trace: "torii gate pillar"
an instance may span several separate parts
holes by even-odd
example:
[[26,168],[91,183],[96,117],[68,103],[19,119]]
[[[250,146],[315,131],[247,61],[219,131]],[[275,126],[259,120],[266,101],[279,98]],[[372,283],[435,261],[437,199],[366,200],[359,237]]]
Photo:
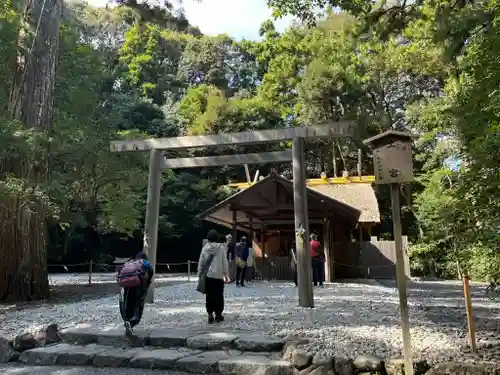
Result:
[[[156,149],[152,149],[150,152],[149,171],[148,181],[147,200],[143,242],[143,250],[148,256],[150,262],[153,267],[153,270],[156,270],[156,258],[158,233],[159,211],[161,184],[161,173],[163,162],[162,150]],[[154,299],[154,284],[153,281],[150,285],[146,299],[146,303],[153,303]]]

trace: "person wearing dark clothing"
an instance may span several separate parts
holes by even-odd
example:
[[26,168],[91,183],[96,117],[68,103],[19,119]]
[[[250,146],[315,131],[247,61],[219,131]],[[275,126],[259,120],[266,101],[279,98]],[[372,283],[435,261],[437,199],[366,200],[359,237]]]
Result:
[[225,246],[219,242],[219,234],[214,230],[210,230],[207,234],[208,243],[204,245],[200,254],[198,272],[198,278],[205,276],[205,282],[206,300],[205,305],[209,324],[221,322],[224,320],[223,312],[224,308],[224,284],[229,281],[229,273],[227,257],[225,250]]
[[247,262],[249,255],[249,248],[245,237],[241,237],[240,242],[236,246],[235,250],[236,262],[236,285],[244,287],[245,275],[247,266]]
[[313,277],[313,282],[314,286],[318,285],[323,286],[324,278],[324,260],[323,251],[320,243],[318,242],[316,234],[311,234],[310,251],[312,267]]
[[145,253],[141,252],[130,260],[137,260],[141,261],[143,269],[141,271],[142,284],[138,286],[129,288],[122,288],[120,296],[120,312],[123,319],[127,335],[132,335],[133,333],[132,328],[139,324],[143,314],[148,289],[152,281],[154,273],[154,270]]

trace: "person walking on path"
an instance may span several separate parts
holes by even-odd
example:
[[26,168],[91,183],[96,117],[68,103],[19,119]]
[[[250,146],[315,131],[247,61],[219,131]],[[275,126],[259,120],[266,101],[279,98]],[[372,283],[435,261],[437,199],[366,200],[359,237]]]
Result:
[[132,258],[123,265],[117,276],[117,282],[122,288],[119,300],[119,305],[120,311],[124,324],[127,336],[133,336],[133,327],[139,324],[142,317],[147,293],[153,278],[154,272],[153,268],[147,256],[144,252],[139,252],[136,256]]
[[[229,271],[226,248],[223,244],[219,243],[219,234],[214,230],[210,230],[207,234],[207,238],[208,242],[203,246],[198,263],[198,278],[205,277],[205,291],[206,301],[205,305],[209,324],[222,322],[224,319],[223,313],[224,309],[224,286],[225,282],[229,282]],[[202,275],[203,270],[206,270],[206,275]]]
[[312,267],[313,277],[313,282],[314,286],[323,286],[324,278],[324,256],[322,247],[317,238],[317,235],[313,233],[310,237],[311,238],[310,245],[310,251]]
[[247,262],[249,254],[249,248],[245,237],[243,236],[240,241],[236,246],[235,252],[236,256],[236,285],[239,286],[244,287],[245,275],[247,266]]
[[233,242],[233,238],[231,234],[227,234],[226,239],[227,257],[229,268],[229,272],[230,282],[233,282],[235,278],[235,243]]

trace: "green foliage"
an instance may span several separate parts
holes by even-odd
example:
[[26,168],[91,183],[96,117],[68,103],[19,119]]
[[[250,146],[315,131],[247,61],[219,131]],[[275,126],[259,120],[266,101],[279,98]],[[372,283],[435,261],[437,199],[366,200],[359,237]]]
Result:
[[[209,208],[220,200],[227,198],[227,193],[211,180],[200,179],[195,175],[188,173],[181,173],[177,174],[170,171],[165,175],[162,195],[159,226],[161,231],[167,236],[173,238],[179,238],[189,236],[189,232],[201,226],[199,222],[191,223],[190,227],[183,227],[184,223],[192,222],[194,216]],[[170,207],[177,207],[174,211]]]
[[[416,243],[412,247],[412,262],[416,271],[437,273],[447,276],[456,275],[457,266],[481,279],[498,278],[499,205],[500,161],[498,153],[500,139],[498,90],[500,75],[498,68],[500,1],[475,2],[424,1],[398,3],[357,1],[349,4],[331,1],[270,0],[277,16],[291,14],[317,25],[308,33],[319,35],[324,18],[313,16],[315,12],[338,6],[353,15],[357,22],[351,30],[354,37],[331,37],[328,44],[316,37],[317,48],[312,52],[313,58],[305,70],[294,69],[304,73],[297,92],[301,98],[296,101],[297,114],[311,119],[339,115],[357,118],[361,134],[368,134],[391,126],[401,130],[410,130],[419,136],[415,144],[415,167],[418,178],[413,188],[415,198],[411,210],[418,230],[413,236]],[[284,99],[288,104],[296,97]]]
[[[406,191],[403,209],[405,228],[412,241],[411,256],[414,272],[454,278],[459,268],[479,279],[499,278],[498,256],[500,205],[500,125],[499,72],[500,0],[473,2],[423,1],[394,4],[337,0],[268,0],[278,16],[293,14],[305,21],[280,34],[269,19],[259,28],[263,40],[237,42],[226,35],[205,37],[170,7],[161,8],[126,1],[112,9],[96,9],[80,3],[65,7],[58,63],[53,131],[49,140],[8,119],[7,113],[17,46],[18,13],[11,2],[0,3],[0,154],[3,159],[35,155],[50,144],[51,160],[50,183],[43,186],[11,176],[2,176],[0,194],[21,197],[28,203],[39,198],[49,209],[50,218],[64,239],[53,243],[55,257],[65,256],[73,248],[99,248],[102,235],[140,237],[146,188],[147,156],[109,153],[109,141],[120,138],[223,133],[301,125],[346,118],[359,124],[355,138],[315,142],[308,150],[308,174],[317,177],[322,170],[329,174],[355,171],[361,140],[390,128],[414,133],[417,137],[414,145],[416,182],[412,184],[413,200]],[[199,245],[193,234],[203,230],[194,216],[229,194],[217,188],[229,180],[244,179],[243,168],[227,167],[168,172],[164,176],[160,214],[160,241],[185,241]],[[379,232],[387,232],[391,225],[388,194],[382,188],[378,194],[383,220]],[[363,149],[363,173],[371,173],[371,150]],[[172,157],[208,154],[209,149],[167,154]],[[233,147],[216,152],[246,152],[250,147]],[[251,151],[271,149],[258,146]]]

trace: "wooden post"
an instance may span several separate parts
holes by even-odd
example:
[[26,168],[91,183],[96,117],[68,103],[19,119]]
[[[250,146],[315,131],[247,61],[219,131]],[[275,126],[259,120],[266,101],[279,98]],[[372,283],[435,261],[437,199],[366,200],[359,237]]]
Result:
[[[237,211],[233,210],[232,213],[232,244],[234,247],[234,252],[237,242]],[[234,258],[229,260],[229,266],[230,280],[231,282],[235,280],[236,280],[236,265],[235,260]],[[234,253],[233,256],[235,255]]]
[[191,262],[189,259],[187,263],[188,267],[188,283],[192,280],[190,280],[191,278]]
[[[149,261],[156,272],[156,264],[157,242],[158,232],[159,210],[161,186],[161,171],[163,159],[161,150],[154,149],[150,151],[149,171],[148,182],[147,201],[145,223],[145,228],[143,242],[143,251],[148,255]],[[154,279],[149,287],[146,302],[149,303],[154,303]]]
[[267,270],[268,277],[268,281],[272,281],[272,270],[271,263],[267,254],[266,244],[267,240],[267,231],[264,225],[262,225],[262,249],[265,267]]
[[361,180],[362,174],[362,150],[360,147],[358,150],[358,155],[357,172],[358,176]]
[[391,193],[392,215],[394,236],[396,259],[397,281],[397,285],[399,293],[402,333],[403,339],[404,365],[406,375],[413,375],[413,370],[409,321],[409,312],[407,298],[407,283],[404,262],[402,239],[399,187],[399,183],[391,183]]
[[304,148],[304,138],[294,138],[292,141],[292,148],[293,162],[292,160],[293,176],[294,206],[297,258],[299,306],[304,307],[314,307],[313,291],[311,273],[312,273],[311,264],[311,260],[309,252],[309,229],[307,199],[307,192],[305,171]]
[[252,181],[250,175],[249,171],[248,164],[244,164],[244,168],[246,177],[248,183],[251,184]]
[[329,234],[330,224],[329,226],[329,221],[325,215],[324,219],[323,232],[323,243],[325,258],[325,281],[328,282],[332,282],[331,273],[330,251],[329,240],[330,236]]
[[261,227],[261,239],[262,245],[261,247],[263,259],[267,258],[266,257],[266,250],[265,245],[266,239],[265,237],[266,229],[264,224],[262,224]]
[[[249,243],[249,247],[253,249],[254,230],[253,227],[253,220],[250,216],[249,221],[249,236],[248,234],[249,240],[248,238]],[[255,260],[255,255],[254,258]],[[255,264],[254,265],[255,267]]]
[[91,285],[92,281],[93,264],[93,262],[91,259],[89,262],[89,269],[88,284]]
[[469,277],[465,271],[462,280],[463,278],[463,286],[464,294],[466,305],[467,320],[468,324],[469,345],[473,353],[477,352],[475,332],[474,317],[472,309],[472,305],[470,292]]
[[333,174],[336,179],[337,176],[337,170],[336,153],[336,140],[333,140],[332,147],[332,158],[333,170]]
[[[362,261],[363,263],[363,228],[362,224],[358,221],[357,226],[358,231],[357,242],[359,246],[359,250],[358,255],[359,256],[358,261],[358,266]],[[358,277],[365,278],[369,277],[368,276],[369,271],[365,272],[364,268],[358,268],[357,273],[358,271]]]
[[233,210],[232,217],[232,230],[233,244],[236,245],[238,241],[237,240],[237,211],[235,210]]
[[253,221],[251,217],[249,219],[249,246],[252,247],[253,245],[253,238],[254,234],[253,225]]

